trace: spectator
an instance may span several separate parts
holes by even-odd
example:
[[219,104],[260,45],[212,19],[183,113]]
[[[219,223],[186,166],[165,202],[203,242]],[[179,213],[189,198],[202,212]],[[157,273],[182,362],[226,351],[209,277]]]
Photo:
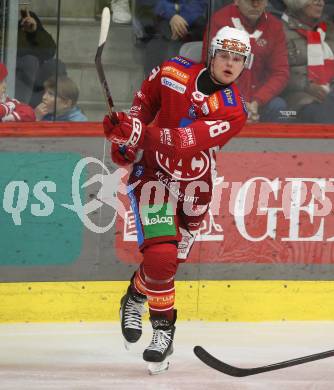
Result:
[[[234,0],[234,4],[224,7],[214,13],[211,19],[211,27],[210,31],[212,36],[223,26],[235,27],[247,31],[251,39],[252,51],[252,57],[243,73],[238,81],[238,85],[242,94],[245,96],[247,106],[249,113],[249,122],[256,122],[259,120],[266,122],[274,122],[282,119],[281,111],[286,110],[286,103],[279,95],[287,84],[289,76],[288,58],[284,32],[282,22],[268,12],[266,12],[267,0]],[[202,56],[202,60],[206,62],[207,49],[206,41],[207,35],[205,32]]]
[[282,15],[282,14],[285,10],[286,7],[283,0],[270,0],[269,2],[269,6],[270,12],[274,13],[276,15]]
[[130,23],[131,21],[131,15],[129,5],[129,1],[131,0],[111,0],[111,6],[110,6],[112,13],[112,21],[115,23],[119,23],[121,24],[126,23]]
[[[21,10],[21,17],[18,23],[17,52],[16,77],[16,90],[15,94],[16,98],[29,104],[34,107],[40,102],[43,92],[43,82],[56,73],[56,62],[53,58],[56,51],[56,45],[52,37],[44,28],[40,20],[35,13],[26,8]],[[66,73],[64,64],[60,63],[58,70],[61,75]]]
[[21,103],[17,99],[12,99],[6,95],[6,78],[8,74],[7,67],[2,63],[0,63],[0,121],[2,122],[25,121],[23,122],[31,121],[35,121],[35,115],[33,109],[28,105]]
[[[42,102],[36,107],[35,111],[36,117],[38,121],[87,121],[87,117],[85,116],[77,105],[78,95],[79,97],[79,91],[75,83],[71,79],[66,76],[58,77],[57,92],[57,98],[56,95],[56,79],[53,77],[49,79],[45,82],[45,91],[43,95]],[[56,104],[56,115],[54,114],[55,108],[55,102]]]
[[290,70],[291,76],[287,87],[284,93],[290,109],[297,111],[297,118],[299,122],[324,123],[334,123],[334,92],[333,88],[334,80],[334,25],[330,22],[321,22],[324,6],[324,0],[284,0],[287,6],[287,11],[282,17],[284,23],[288,46]]
[[179,53],[180,48],[184,42],[201,40],[204,32],[206,21],[207,0],[182,0],[178,1],[166,0],[159,0],[154,7],[154,34],[151,40],[147,41],[144,62],[144,69],[146,77],[150,73],[153,68],[161,63],[165,60]]
[[149,40],[152,39],[155,34],[155,16],[154,12],[155,0],[135,0],[134,5],[132,23],[133,32],[136,40],[136,43],[139,47],[141,42],[145,43]]

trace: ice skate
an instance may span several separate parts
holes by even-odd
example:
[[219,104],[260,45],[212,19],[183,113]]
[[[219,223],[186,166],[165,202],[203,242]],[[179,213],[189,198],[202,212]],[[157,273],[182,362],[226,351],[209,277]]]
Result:
[[145,350],[143,354],[143,359],[148,362],[148,370],[150,375],[154,375],[159,374],[168,370],[169,366],[169,361],[168,357],[173,353],[173,342],[175,330],[176,310],[174,310],[174,319],[170,321],[163,317],[151,317],[150,320],[152,324],[153,330],[153,335],[152,340],[150,344]]
[[147,311],[144,305],[147,300],[145,296],[140,294],[136,294],[132,292],[130,286],[129,286],[126,294],[121,298],[120,307],[120,316],[122,332],[124,339],[124,344],[126,349],[129,350],[131,344],[136,343],[142,335],[142,318],[143,314]]

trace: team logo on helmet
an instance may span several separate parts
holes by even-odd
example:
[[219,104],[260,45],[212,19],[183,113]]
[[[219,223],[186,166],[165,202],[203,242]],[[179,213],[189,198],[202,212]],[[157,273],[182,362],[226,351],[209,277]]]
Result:
[[238,40],[231,39],[223,39],[225,40],[218,41],[217,44],[220,44],[222,49],[223,50],[230,51],[235,53],[239,53],[243,55],[246,55],[248,50],[248,48],[246,44]]

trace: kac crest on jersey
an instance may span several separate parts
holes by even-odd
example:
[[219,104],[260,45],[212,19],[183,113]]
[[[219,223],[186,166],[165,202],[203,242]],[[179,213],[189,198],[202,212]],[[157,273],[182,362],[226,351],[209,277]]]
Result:
[[191,159],[174,159],[167,156],[161,153],[156,152],[156,160],[161,169],[167,173],[173,178],[180,181],[191,181],[196,180],[200,178],[208,171],[210,164],[209,157],[203,152],[196,153],[196,155]]

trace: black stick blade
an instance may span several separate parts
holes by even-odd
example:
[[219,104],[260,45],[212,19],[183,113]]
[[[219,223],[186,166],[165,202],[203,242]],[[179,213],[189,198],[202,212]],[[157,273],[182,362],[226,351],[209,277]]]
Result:
[[245,376],[252,375],[251,372],[249,375],[248,369],[246,369],[235,367],[221,361],[213,356],[200,346],[195,346],[194,348],[194,352],[197,357],[204,363],[210,367],[214,369],[224,373],[231,376],[237,377],[241,377]]
[[302,357],[268,365],[259,367],[251,368],[241,368],[230,365],[221,361],[213,356],[200,346],[195,346],[194,351],[195,355],[204,363],[210,367],[231,376],[238,377],[243,377],[276,370],[303,364],[314,361],[323,359],[334,356],[334,350],[331,350]]

